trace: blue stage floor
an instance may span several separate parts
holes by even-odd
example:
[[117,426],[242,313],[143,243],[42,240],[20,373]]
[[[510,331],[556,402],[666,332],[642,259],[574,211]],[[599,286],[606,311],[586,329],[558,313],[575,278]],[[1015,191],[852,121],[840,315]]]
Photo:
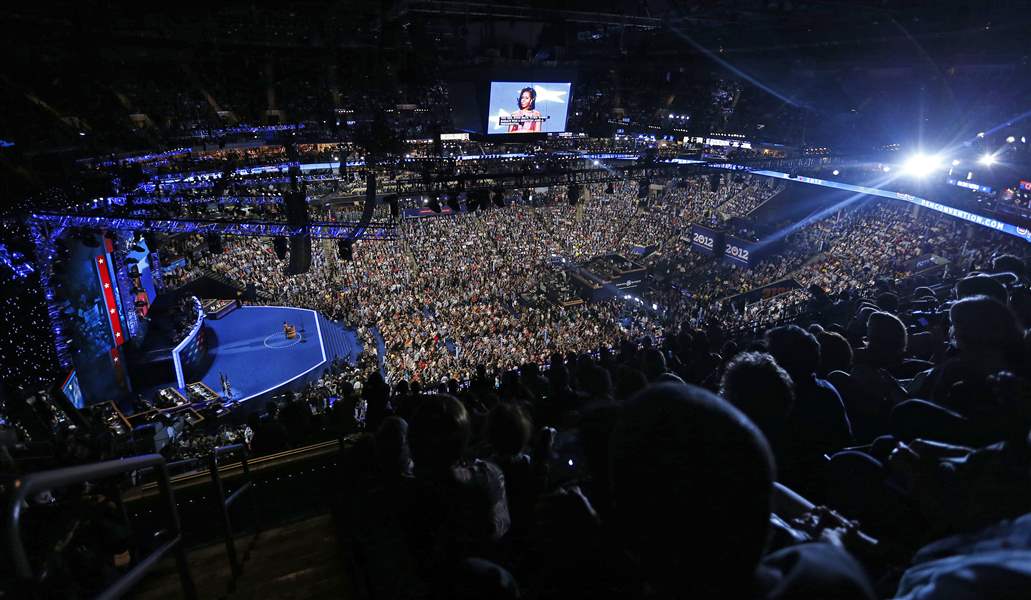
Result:
[[[262,307],[244,306],[217,320],[206,319],[208,355],[203,375],[187,377],[187,382],[202,381],[218,394],[223,394],[220,373],[228,374],[235,402],[240,403],[270,397],[288,390],[300,389],[303,385],[320,377],[335,359],[355,365],[363,348],[356,332],[308,309],[285,307]],[[289,322],[297,328],[298,339],[288,340],[283,333],[283,322]],[[158,388],[177,384],[172,380],[148,389],[146,395],[151,398]],[[244,410],[248,412],[259,405]]]

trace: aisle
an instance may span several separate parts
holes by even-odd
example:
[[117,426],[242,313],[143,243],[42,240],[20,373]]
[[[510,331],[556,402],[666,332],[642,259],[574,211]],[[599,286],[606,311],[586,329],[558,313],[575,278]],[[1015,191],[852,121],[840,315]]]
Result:
[[372,326],[370,330],[376,345],[379,370],[385,381],[387,377],[385,369],[385,363],[384,359],[386,350],[385,346],[385,342],[377,326]]

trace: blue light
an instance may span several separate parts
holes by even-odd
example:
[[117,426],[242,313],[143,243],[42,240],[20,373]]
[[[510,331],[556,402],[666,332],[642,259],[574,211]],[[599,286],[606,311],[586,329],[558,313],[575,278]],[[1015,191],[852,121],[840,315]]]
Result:
[[[39,264],[39,271],[40,283],[46,299],[48,317],[50,321],[53,334],[55,353],[62,368],[67,369],[71,368],[72,360],[69,345],[69,338],[65,335],[61,325],[61,312],[55,301],[56,297],[51,283],[50,268],[50,261],[46,258],[46,264]],[[36,249],[36,257],[50,257],[54,255],[55,240],[64,232],[64,227],[59,225],[48,230],[39,222],[30,219],[27,223],[31,239]]]
[[98,162],[96,166],[104,167],[108,167],[154,161],[164,159],[191,153],[191,148],[178,148],[158,153],[151,153],[115,159],[110,159]]
[[302,122],[298,124],[264,125],[265,126],[250,126],[244,125],[214,130],[210,132],[200,130],[193,133],[192,137],[200,138],[215,137],[222,137],[228,135],[271,133],[287,131],[296,131],[306,128]]
[[891,199],[900,200],[921,206],[962,220],[989,228],[1031,242],[1031,231],[1011,223],[973,213],[909,194],[821,179],[803,176],[792,177],[786,173],[763,170],[754,170],[738,165],[732,165],[732,167],[745,170],[752,174],[765,176],[822,186]]
[[22,279],[27,277],[36,270],[30,262],[20,260],[26,258],[21,253],[8,250],[5,244],[0,243],[0,263],[10,269],[16,279]]
[[[359,222],[312,222],[308,228],[292,228],[283,223],[261,222],[233,222],[194,220],[67,215],[35,214],[29,219],[38,224],[47,224],[98,230],[131,231],[156,231],[166,233],[219,233],[225,235],[268,237],[301,235],[308,234],[315,238],[330,239],[351,238]],[[366,236],[377,239],[397,239],[396,223],[372,221],[364,231]]]

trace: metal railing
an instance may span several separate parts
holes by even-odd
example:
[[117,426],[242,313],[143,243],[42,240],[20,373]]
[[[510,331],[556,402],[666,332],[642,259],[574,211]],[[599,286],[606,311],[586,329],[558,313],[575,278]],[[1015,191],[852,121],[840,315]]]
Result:
[[163,457],[155,453],[128,458],[108,461],[87,465],[63,468],[29,474],[15,481],[11,488],[4,515],[5,541],[16,575],[22,583],[30,585],[36,583],[32,567],[22,539],[20,528],[22,508],[28,497],[40,492],[78,483],[103,479],[133,471],[152,468],[157,471],[160,494],[167,508],[172,538],[155,549],[97,596],[101,599],[112,599],[122,597],[169,553],[174,553],[185,598],[194,599],[197,595],[182,542],[183,538],[176,504]]
[[[229,591],[234,591],[237,580],[242,574],[242,565],[237,555],[232,523],[228,511],[238,498],[250,490],[255,523],[255,539],[260,533],[260,516],[257,497],[253,490],[254,484],[247,457],[247,450],[245,444],[235,444],[227,446],[221,446],[213,449],[208,460],[214,495],[213,499],[220,514],[227,554],[230,565],[232,577],[229,586]],[[240,451],[240,463],[243,474],[243,481],[237,489],[230,494],[226,496],[218,467],[218,457],[222,455]]]

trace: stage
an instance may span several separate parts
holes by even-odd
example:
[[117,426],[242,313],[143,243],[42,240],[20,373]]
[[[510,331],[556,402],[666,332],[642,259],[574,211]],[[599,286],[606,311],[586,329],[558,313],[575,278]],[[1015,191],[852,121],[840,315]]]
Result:
[[[320,377],[325,369],[337,358],[354,365],[361,351],[361,344],[355,333],[311,310],[298,308],[243,306],[218,319],[205,319],[203,326],[205,330],[206,359],[184,377],[186,382],[200,381],[221,395],[223,391],[222,375],[228,376],[234,402],[245,413],[264,406],[263,402],[254,402],[290,390],[295,390]],[[284,333],[284,321],[296,327],[296,337],[288,339]],[[176,386],[176,382],[170,381],[167,385]]]

